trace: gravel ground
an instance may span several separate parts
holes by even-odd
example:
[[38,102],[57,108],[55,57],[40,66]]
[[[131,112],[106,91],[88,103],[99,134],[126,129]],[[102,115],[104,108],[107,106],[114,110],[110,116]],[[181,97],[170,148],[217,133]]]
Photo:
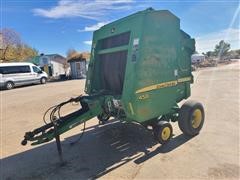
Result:
[[[240,160],[239,141],[240,100],[239,95],[240,63],[236,62],[231,64],[219,67],[209,68],[194,72],[195,82],[192,87],[192,95],[190,99],[194,99],[202,102],[205,108],[206,117],[204,127],[199,135],[191,139],[184,137],[177,126],[177,123],[173,123],[174,132],[174,136],[170,142],[164,146],[157,144],[153,139],[151,134],[140,126],[135,124],[120,123],[114,120],[103,126],[97,126],[98,121],[95,118],[87,122],[87,130],[81,141],[73,146],[69,143],[78,137],[82,127],[80,126],[68,132],[61,137],[63,146],[64,159],[66,162],[65,166],[60,166],[58,162],[58,158],[54,141],[40,146],[21,146],[20,143],[25,132],[33,129],[43,124],[42,116],[47,108],[60,102],[83,93],[84,85],[84,80],[76,80],[17,88],[9,91],[0,91],[1,104],[0,135],[0,179],[5,179],[9,180],[16,179],[90,179],[94,178],[113,179],[229,179],[239,179]],[[72,111],[80,107],[76,106],[69,106],[64,109],[64,114]]]

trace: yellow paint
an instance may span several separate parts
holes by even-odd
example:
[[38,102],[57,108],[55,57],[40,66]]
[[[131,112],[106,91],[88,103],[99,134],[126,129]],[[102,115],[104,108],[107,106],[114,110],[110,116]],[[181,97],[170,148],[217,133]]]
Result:
[[142,88],[136,91],[136,94],[145,92],[159,89],[169,87],[175,86],[179,83],[190,81],[191,81],[191,77],[184,77],[186,78],[181,78],[177,80],[166,82],[162,83],[149,86]]
[[202,121],[202,113],[200,109],[196,109],[193,113],[192,123],[192,127],[196,129],[197,128],[199,127]]
[[178,81],[179,83],[184,82],[191,81],[191,77],[184,77],[186,78],[182,78],[178,79]]
[[161,138],[165,141],[169,139],[171,135],[171,131],[169,127],[165,127],[165,129],[164,127],[161,134]]
[[132,114],[133,116],[134,114],[134,112],[133,107],[131,102],[129,102],[129,107]]
[[162,88],[169,87],[177,85],[177,81],[168,81],[170,82],[166,82],[154,85],[148,86],[144,88],[137,90],[136,93],[140,93],[149,91],[158,89]]
[[143,100],[149,98],[149,94],[143,94],[145,95],[141,95],[137,98],[140,100]]

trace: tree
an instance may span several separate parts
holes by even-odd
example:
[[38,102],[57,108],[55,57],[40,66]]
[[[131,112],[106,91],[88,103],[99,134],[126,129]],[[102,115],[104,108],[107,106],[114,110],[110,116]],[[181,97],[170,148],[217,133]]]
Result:
[[38,53],[39,52],[35,49],[26,44],[23,43],[21,39],[19,34],[15,31],[11,29],[7,28],[3,28],[5,29],[0,30],[0,51],[1,49],[0,59],[4,61],[8,61],[13,60],[22,61],[28,59],[37,55]]
[[15,47],[21,44],[21,40],[20,36],[17,32],[12,29],[7,28],[3,28],[5,29],[0,30],[1,41],[0,43],[1,53],[1,57],[0,57],[2,60],[6,60],[7,53],[11,47]]
[[205,55],[206,55],[207,59],[208,58],[215,56],[215,53],[212,51],[207,51]]
[[218,56],[219,59],[222,59],[226,54],[227,56],[227,54],[230,49],[230,44],[225,42],[223,41],[225,40],[221,40],[215,47],[214,53]]
[[66,54],[67,55],[67,59],[69,59],[79,53],[74,49],[69,49]]
[[15,51],[16,53],[15,52],[15,57],[14,59],[21,61],[31,58],[38,55],[38,51],[37,50],[33,48],[28,45],[24,44],[17,46]]
[[240,49],[236,49],[238,50],[232,50],[227,53],[227,57],[230,59],[240,59]]

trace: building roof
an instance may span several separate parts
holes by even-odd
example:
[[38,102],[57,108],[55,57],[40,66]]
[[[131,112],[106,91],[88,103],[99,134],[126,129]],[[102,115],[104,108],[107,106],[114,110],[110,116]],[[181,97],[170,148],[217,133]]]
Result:
[[34,57],[27,60],[27,62],[30,62],[34,64],[39,64],[40,62],[40,57],[45,56],[50,57],[51,61],[53,61],[63,64],[66,62],[66,58],[58,54],[46,54],[42,55],[39,55]]

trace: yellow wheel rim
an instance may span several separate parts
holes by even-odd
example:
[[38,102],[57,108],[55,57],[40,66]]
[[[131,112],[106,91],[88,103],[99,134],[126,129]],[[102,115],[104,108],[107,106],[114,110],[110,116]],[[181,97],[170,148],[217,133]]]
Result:
[[169,127],[164,127],[166,128],[163,128],[161,135],[161,136],[164,141],[168,140],[171,134],[171,131]]
[[196,129],[197,128],[199,127],[202,121],[202,113],[200,109],[196,109],[193,113],[192,123],[192,127]]

